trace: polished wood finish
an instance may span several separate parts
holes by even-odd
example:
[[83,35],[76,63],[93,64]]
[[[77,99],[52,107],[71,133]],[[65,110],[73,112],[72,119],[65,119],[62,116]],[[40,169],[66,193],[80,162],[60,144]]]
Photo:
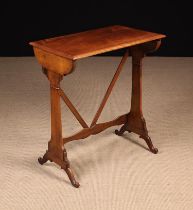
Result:
[[74,66],[74,62],[70,59],[66,58],[53,54],[51,54],[45,51],[38,48],[34,47],[34,53],[38,61],[43,68],[48,69],[50,70],[48,71],[54,71],[52,72],[58,73],[62,75],[64,75],[68,74],[72,72]]
[[65,103],[76,118],[82,126],[84,128],[88,128],[88,126],[82,117],[76,109],[72,103],[68,98],[64,92],[63,92],[61,88],[59,88],[58,91],[59,94],[62,98]]
[[158,152],[158,149],[154,147],[150,138],[148,135],[148,133],[145,120],[143,116],[142,109],[142,60],[144,57],[146,53],[155,51],[155,50],[159,48],[161,42],[159,39],[158,41],[154,41],[144,45],[135,46],[130,48],[130,53],[132,57],[132,88],[131,105],[131,109],[127,117],[127,122],[121,127],[120,131],[116,130],[115,131],[116,134],[120,136],[121,135],[126,131],[135,133],[145,140],[151,152],[155,154]]
[[44,164],[47,160],[53,161],[59,165],[61,166],[61,168],[65,170],[71,182],[74,187],[79,187],[79,183],[76,180],[70,168],[70,164],[67,157],[67,153],[65,148],[64,148],[62,136],[62,131],[61,114],[60,99],[60,95],[58,94],[58,90],[60,87],[60,81],[62,80],[62,76],[61,75],[51,71],[46,71],[44,68],[44,73],[46,73],[48,80],[49,78],[50,83],[50,87],[51,107],[51,139],[48,144],[48,149],[43,157],[44,158],[39,158],[38,160],[40,164]]
[[120,116],[117,118],[108,122],[100,123],[88,128],[85,128],[73,135],[68,137],[64,138],[63,139],[64,144],[70,141],[82,139],[89,137],[91,135],[95,135],[105,130],[110,127],[117,125],[121,125],[126,123],[127,121],[127,114],[123,114],[125,115]]
[[101,53],[108,52],[114,50],[133,46],[139,44],[156,40],[161,39],[165,37],[164,35],[135,29],[123,26],[116,25],[114,26],[106,27],[73,34],[47,39],[29,43],[36,48],[41,49],[49,53],[67,58],[74,60],[94,55]]
[[[153,145],[148,133],[145,120],[142,111],[142,60],[146,53],[152,52],[158,49],[161,43],[161,38],[165,37],[164,35],[143,31],[122,26],[112,26],[108,27],[54,38],[29,43],[33,46],[35,54],[40,64],[42,65],[44,74],[45,74],[50,82],[51,112],[51,138],[48,144],[48,149],[43,157],[38,159],[39,163],[43,164],[49,160],[54,162],[64,169],[74,187],[79,187],[79,183],[77,182],[71,169],[66,150],[64,146],[67,142],[86,138],[91,135],[95,135],[112,126],[122,125],[121,130],[115,130],[116,135],[121,135],[126,131],[135,133],[145,140],[149,148],[152,153],[157,153],[158,151]],[[63,77],[64,76],[72,72],[75,60],[108,51],[114,50],[126,47],[126,51],[103,98],[90,126],[89,127],[67,96],[60,87],[60,83]],[[132,87],[131,108],[129,112],[120,116],[115,119],[108,122],[98,123],[97,122],[119,76],[123,66],[129,54],[132,56]],[[82,125],[83,129],[73,135],[62,138],[61,108],[60,105],[60,99],[61,97],[78,121]]]

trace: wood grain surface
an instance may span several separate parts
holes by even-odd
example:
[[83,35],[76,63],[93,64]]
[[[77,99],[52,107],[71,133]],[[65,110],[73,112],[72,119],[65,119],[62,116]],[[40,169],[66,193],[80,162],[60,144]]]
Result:
[[58,37],[32,42],[30,44],[35,47],[46,51],[53,54],[74,60],[90,56],[123,48],[155,40],[160,39],[166,37],[164,35],[145,31],[122,26],[116,25],[87,31]]

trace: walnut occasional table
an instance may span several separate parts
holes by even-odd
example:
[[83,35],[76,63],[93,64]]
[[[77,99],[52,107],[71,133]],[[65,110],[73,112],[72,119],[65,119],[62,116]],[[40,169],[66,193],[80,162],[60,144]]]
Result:
[[[145,140],[149,148],[152,153],[157,153],[158,149],[154,147],[148,133],[145,120],[142,113],[142,60],[146,53],[152,52],[158,49],[161,43],[161,39],[165,37],[165,35],[153,33],[117,25],[116,26],[112,26],[59,37],[30,42],[33,47],[35,55],[38,61],[42,66],[43,72],[47,77],[50,82],[51,102],[51,139],[48,143],[48,149],[42,158],[38,159],[39,163],[43,164],[49,160],[54,162],[60,166],[65,170],[71,182],[74,187],[79,187],[79,184],[76,180],[70,167],[70,165],[64,145],[68,142],[75,140],[83,139],[91,135],[95,135],[112,126],[119,125],[123,125],[119,131],[115,129],[115,134],[120,136],[126,131],[135,133]],[[79,59],[115,50],[125,48],[125,53],[104,96],[104,97],[96,113],[90,126],[86,123],[69,99],[60,87],[60,82],[64,76],[70,74],[73,70],[75,61]],[[118,78],[124,64],[130,54],[132,57],[132,88],[131,107],[130,112],[118,117],[112,121],[101,123],[96,123]],[[62,133],[60,98],[60,96],[74,115],[84,129],[71,136],[63,138]]]

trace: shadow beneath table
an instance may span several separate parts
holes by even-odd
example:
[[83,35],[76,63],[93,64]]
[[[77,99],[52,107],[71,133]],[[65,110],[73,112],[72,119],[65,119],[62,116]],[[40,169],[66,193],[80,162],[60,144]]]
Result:
[[[132,143],[150,152],[148,146],[146,147],[140,143],[134,140],[129,136],[126,134],[121,135],[123,136],[119,136],[121,137],[125,140],[128,140]],[[141,139],[141,140],[145,142],[145,140]]]
[[63,169],[65,176],[60,176],[56,174],[51,171],[50,170],[51,167],[53,167],[57,170],[62,170],[58,165],[49,161],[44,164],[45,165],[40,165],[38,161],[38,156],[34,158],[34,157],[29,156],[29,157],[24,159],[20,159],[17,157],[14,158],[14,162],[13,165],[18,168],[14,169],[16,170],[20,170],[20,169],[24,170],[24,174],[26,170],[29,174],[29,171],[32,171],[36,173],[36,174],[40,174],[43,177],[47,176],[48,177],[52,179],[56,179],[56,180],[64,183],[64,182],[71,186],[71,183],[67,176],[65,171]]
[[[109,131],[104,133],[102,138],[100,138],[100,134],[97,138],[90,139],[83,144],[80,142],[76,141],[76,144],[73,144],[68,148],[67,153],[72,153],[75,148],[80,146],[82,150],[87,152],[79,154],[79,157],[69,159],[71,165],[71,169],[72,169],[78,182],[79,181],[83,180],[84,175],[88,173],[88,171],[98,167],[103,164],[108,164],[111,160],[107,154],[112,155],[113,151],[118,153],[118,147],[121,153],[121,149],[119,146],[119,140],[128,140],[132,143],[144,149],[149,150],[145,146],[134,140],[126,133],[122,136],[117,136],[117,141],[108,141],[108,136],[112,135],[112,130]],[[59,166],[54,163],[49,161],[42,165],[38,164],[38,156],[42,156],[45,154],[40,154],[36,157],[32,156],[34,157],[29,156],[28,158],[20,159],[17,157],[14,158],[14,162],[13,164],[17,167],[21,168],[21,166],[23,170],[32,170],[36,173],[40,174],[42,176],[47,176],[52,179],[56,179],[57,181],[64,182],[71,186],[71,183],[67,176],[66,172],[64,171],[65,176],[60,176],[50,171],[50,167],[53,167],[58,170],[63,170]],[[92,150],[89,150],[89,145],[93,144]],[[96,153],[99,155],[92,155]]]
[[[111,141],[106,140],[105,147],[106,147],[104,150],[104,142],[103,144],[99,144],[99,141],[105,141],[104,138],[107,139],[109,135],[112,135],[112,131],[108,131],[110,132],[106,132],[104,137],[101,140],[99,135],[99,139],[94,139],[94,141],[91,140],[86,143],[86,145],[85,145],[81,145],[83,150],[84,150],[84,146],[86,147],[87,146],[92,143],[93,144],[94,144],[96,140],[97,142],[98,143],[94,149],[94,152],[93,150],[83,154],[78,158],[70,160],[71,165],[75,170],[74,169],[77,178],[80,180],[83,178],[84,174],[86,174],[88,170],[93,169],[91,168],[97,167],[97,165],[105,163],[108,164],[109,159],[106,154],[107,153],[111,154],[113,150],[115,152],[116,148],[118,148],[119,144],[119,140],[125,140],[129,141],[134,144],[146,150],[151,153],[148,148],[136,141],[131,138],[132,137],[127,134],[122,135],[124,136],[117,136],[117,141],[109,142]],[[95,159],[92,158],[93,154],[93,152],[96,153],[100,154],[96,156],[95,155]],[[74,144],[68,152],[72,151],[75,146],[77,146],[78,145]],[[140,140],[144,141],[143,139]],[[106,150],[105,151],[105,152],[102,151]]]

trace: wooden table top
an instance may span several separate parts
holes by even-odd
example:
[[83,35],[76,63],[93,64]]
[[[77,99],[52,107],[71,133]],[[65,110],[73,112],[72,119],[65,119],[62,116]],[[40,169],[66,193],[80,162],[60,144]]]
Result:
[[114,26],[106,27],[87,31],[78,33],[61,36],[32,42],[29,43],[33,46],[40,49],[52,54],[67,58],[74,60],[110,51],[132,46],[137,44],[141,44],[147,42],[163,38],[165,37],[165,35],[144,31],[123,26],[116,25]]

